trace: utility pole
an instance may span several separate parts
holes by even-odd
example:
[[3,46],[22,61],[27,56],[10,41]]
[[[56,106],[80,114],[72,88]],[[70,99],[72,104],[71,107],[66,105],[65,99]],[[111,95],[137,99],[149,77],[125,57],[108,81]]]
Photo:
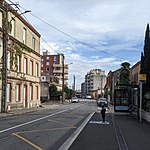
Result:
[[75,90],[75,76],[74,74],[74,78],[73,87],[74,92]]
[[7,57],[8,49],[8,5],[7,3],[4,11],[3,14],[4,21],[3,26],[4,31],[3,29],[3,57],[2,72],[2,93],[1,108],[1,112],[4,113],[6,112],[7,106],[6,107],[7,103],[7,59],[8,55]]
[[64,54],[62,54],[62,104],[64,101]]

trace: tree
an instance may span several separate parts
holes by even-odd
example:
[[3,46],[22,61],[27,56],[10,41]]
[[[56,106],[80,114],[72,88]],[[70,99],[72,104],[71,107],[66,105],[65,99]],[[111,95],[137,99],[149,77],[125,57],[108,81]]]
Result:
[[130,67],[129,69],[130,65],[128,62],[125,62],[121,64],[122,68],[121,66],[119,80],[119,84],[123,84],[126,85],[130,84]]
[[64,89],[64,91],[66,95],[65,95],[67,99],[71,99],[72,95],[74,95],[75,92],[71,89],[70,89],[66,86]]
[[52,96],[57,96],[58,91],[57,93],[57,88],[53,83],[51,86],[50,84],[49,91],[49,95]]

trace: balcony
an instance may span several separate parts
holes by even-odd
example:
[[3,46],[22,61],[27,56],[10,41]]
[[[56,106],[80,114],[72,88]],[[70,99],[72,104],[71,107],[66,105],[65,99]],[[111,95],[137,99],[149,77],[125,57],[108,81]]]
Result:
[[53,73],[58,73],[62,74],[62,70],[53,70]]
[[64,71],[65,74],[68,74],[68,70],[66,68]]
[[66,74],[64,77],[64,80],[68,80],[68,76]]
[[62,68],[62,64],[53,64],[53,68],[54,67]]
[[68,69],[68,67],[69,69],[68,64],[65,64],[64,68]]

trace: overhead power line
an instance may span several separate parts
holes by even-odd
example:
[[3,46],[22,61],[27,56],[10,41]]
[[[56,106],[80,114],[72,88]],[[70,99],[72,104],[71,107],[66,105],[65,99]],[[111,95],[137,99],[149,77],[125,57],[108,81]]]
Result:
[[[69,35],[69,34],[65,32],[50,24],[44,20],[35,15],[36,14],[31,13],[30,14],[42,22],[46,24],[52,28],[65,35],[71,38],[71,39],[75,39],[73,40],[80,42],[78,43],[82,43],[82,44],[91,48],[99,51],[105,54],[118,58],[122,60],[126,60],[128,58],[119,57],[121,56],[114,55],[105,51],[101,50],[100,49],[93,46],[80,40],[76,38],[71,35]],[[26,9],[19,5],[22,9],[26,10]],[[50,48],[52,48],[51,45]]]

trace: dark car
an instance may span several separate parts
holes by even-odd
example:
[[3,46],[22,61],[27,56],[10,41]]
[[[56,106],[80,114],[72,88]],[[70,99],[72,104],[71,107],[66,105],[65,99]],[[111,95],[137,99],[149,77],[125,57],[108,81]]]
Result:
[[102,107],[103,106],[108,107],[108,102],[106,98],[98,98],[97,101],[97,105],[98,107]]

